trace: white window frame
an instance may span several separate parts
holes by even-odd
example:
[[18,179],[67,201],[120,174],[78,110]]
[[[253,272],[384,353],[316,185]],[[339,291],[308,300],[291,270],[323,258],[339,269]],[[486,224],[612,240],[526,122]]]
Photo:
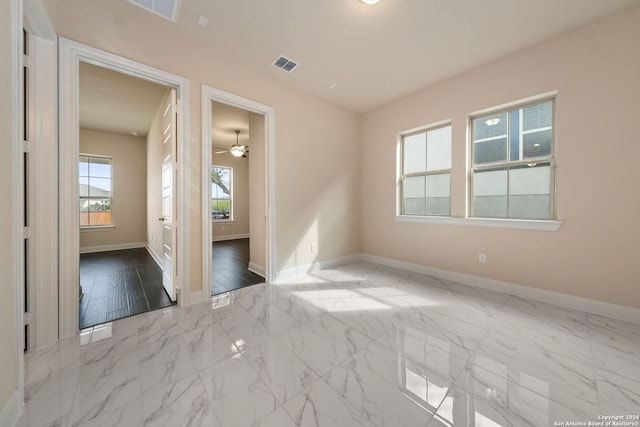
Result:
[[[403,132],[398,135],[397,170],[397,194],[396,217],[424,218],[449,218],[451,215],[451,184],[452,168],[429,171],[428,170],[404,174],[404,154],[405,138],[416,135],[448,127],[452,129],[452,124],[450,120],[435,123],[422,127]],[[433,215],[427,214],[423,215],[413,214],[406,214],[404,211],[404,179],[414,177],[440,175],[448,174],[450,179],[449,186],[449,215]],[[452,149],[452,140],[450,140],[450,149]]]
[[[556,210],[556,187],[555,183],[556,169],[556,137],[555,133],[556,125],[556,98],[554,94],[511,104],[493,109],[486,110],[480,113],[470,115],[468,119],[469,150],[468,171],[468,198],[467,202],[469,218],[482,219],[512,221],[556,221],[557,217]],[[508,169],[515,167],[530,165],[537,163],[549,163],[550,167],[549,188],[549,219],[534,219],[511,217],[499,218],[475,216],[473,200],[474,196],[473,179],[475,171],[500,168]],[[509,127],[507,127],[506,135],[486,138],[474,141],[473,126],[475,120],[481,120],[499,114],[507,113],[507,120],[509,120],[509,113],[520,109],[519,131],[519,159],[512,161],[510,154]],[[503,138],[507,137],[507,157],[505,161],[496,162],[479,165],[474,165],[474,153],[475,143]],[[523,160],[523,136],[530,133],[543,131],[544,130],[551,130],[551,156],[538,159]],[[551,102],[552,110],[552,123],[551,127],[546,127],[523,131],[523,109],[531,106]],[[508,205],[509,201],[508,195],[509,182],[507,177],[507,215],[509,211]]]
[[[233,178],[234,172],[233,167],[229,166],[216,165],[212,165],[211,168],[228,169],[229,171],[229,188],[230,192],[229,199],[229,218],[215,219],[211,215],[211,223],[228,223],[234,221],[234,176]],[[210,206],[214,199],[213,195],[212,193],[210,201]],[[215,185],[212,182],[211,185]],[[209,210],[212,212],[212,209]]]
[[[115,228],[114,217],[114,208],[113,204],[114,192],[114,181],[113,160],[111,156],[99,155],[93,154],[79,153],[78,164],[80,163],[80,158],[85,157],[88,159],[88,163],[90,164],[92,159],[99,159],[108,160],[111,171],[110,181],[111,181],[111,193],[109,197],[99,197],[83,196],[79,195],[78,201],[79,201],[78,211],[80,214],[80,206],[83,200],[101,199],[99,200],[109,199],[110,211],[110,224],[96,224],[80,225],[80,229],[84,231],[93,230],[108,229]],[[87,176],[91,179],[91,174]],[[81,177],[78,173],[78,179]]]

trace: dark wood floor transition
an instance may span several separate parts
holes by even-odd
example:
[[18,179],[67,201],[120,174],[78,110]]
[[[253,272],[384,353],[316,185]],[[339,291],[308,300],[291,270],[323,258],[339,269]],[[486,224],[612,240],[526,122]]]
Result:
[[[172,304],[162,285],[162,271],[147,251],[143,248],[84,254],[80,255],[80,277],[83,293],[80,303],[79,317],[80,329],[148,311],[171,306]],[[212,274],[211,285],[212,295],[218,294],[264,282],[264,278],[248,270],[249,258],[249,238],[237,240],[214,242],[212,252]]]
[[249,252],[249,239],[236,239],[238,240],[218,241],[213,243],[212,256],[212,278],[211,283],[212,291],[212,295],[215,295],[255,284],[264,283],[264,278],[248,270],[249,261],[250,257]]
[[171,306],[172,304],[162,285],[162,271],[145,248],[132,249],[85,254],[80,255],[80,277],[83,293],[80,303],[79,320],[81,329],[98,324],[148,311]]

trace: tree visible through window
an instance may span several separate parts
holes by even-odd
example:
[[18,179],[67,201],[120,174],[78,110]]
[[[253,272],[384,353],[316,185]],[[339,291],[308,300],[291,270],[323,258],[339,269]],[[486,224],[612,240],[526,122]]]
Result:
[[232,179],[233,171],[231,167],[213,166],[211,169],[212,196],[211,203],[211,215],[212,221],[229,221],[233,219],[232,186]]
[[478,217],[524,219],[553,219],[553,180],[554,176],[553,141],[553,100],[546,100],[539,103],[520,106],[508,110],[472,118],[472,165],[471,169],[472,205],[473,216]]
[[79,156],[79,195],[80,227],[93,226],[103,226],[112,224],[111,206],[112,202],[112,171],[111,158],[107,157],[84,155]]

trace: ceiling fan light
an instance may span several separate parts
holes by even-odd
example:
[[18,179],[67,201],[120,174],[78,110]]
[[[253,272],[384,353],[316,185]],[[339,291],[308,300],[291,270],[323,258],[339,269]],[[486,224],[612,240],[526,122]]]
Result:
[[237,145],[233,145],[235,146],[231,147],[230,152],[234,157],[240,157],[244,154],[244,150],[242,146]]

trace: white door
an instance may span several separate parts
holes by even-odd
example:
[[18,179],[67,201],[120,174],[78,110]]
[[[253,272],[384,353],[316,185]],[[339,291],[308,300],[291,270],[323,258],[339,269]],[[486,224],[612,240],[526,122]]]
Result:
[[172,301],[176,301],[177,295],[176,289],[177,285],[176,257],[174,251],[176,239],[175,223],[176,219],[175,199],[174,194],[176,170],[175,166],[176,156],[176,91],[171,88],[171,93],[165,99],[163,119],[162,118],[163,141],[162,155],[163,159],[162,168],[162,215],[159,219],[162,223],[163,231],[162,235],[163,243],[163,286]]

